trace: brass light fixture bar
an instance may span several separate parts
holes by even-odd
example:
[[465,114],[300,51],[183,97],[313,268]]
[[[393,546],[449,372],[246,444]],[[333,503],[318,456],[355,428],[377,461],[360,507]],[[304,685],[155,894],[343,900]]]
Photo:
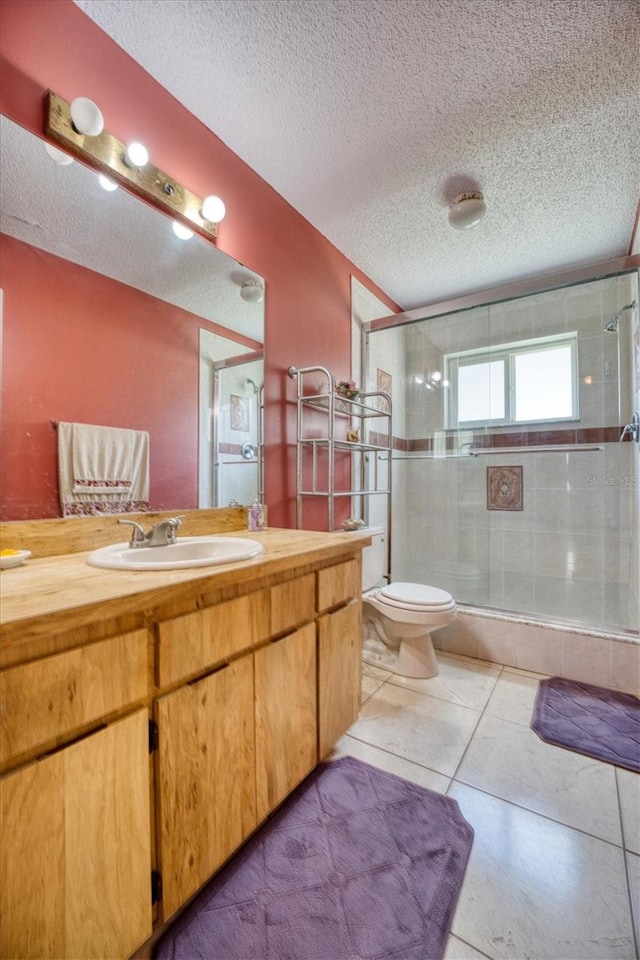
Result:
[[53,91],[49,91],[47,97],[45,131],[49,137],[89,163],[93,168],[126,187],[134,193],[169,213],[173,218],[183,222],[187,226],[213,239],[217,238],[218,224],[204,219],[201,213],[203,200],[150,163],[140,168],[126,165],[124,158],[127,146],[116,137],[105,130],[97,136],[90,136],[77,132],[72,122],[69,103]]

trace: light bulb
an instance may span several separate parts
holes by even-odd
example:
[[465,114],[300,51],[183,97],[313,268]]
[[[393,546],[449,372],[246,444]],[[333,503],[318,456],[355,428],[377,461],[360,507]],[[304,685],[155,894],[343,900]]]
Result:
[[44,147],[50,158],[56,163],[63,166],[73,163],[73,157],[49,143],[45,142]]
[[414,382],[417,384],[423,384],[424,382],[423,378],[418,376],[414,376]]
[[217,196],[211,195],[204,198],[201,210],[202,217],[210,222],[218,223],[224,218],[226,211],[223,201]]
[[124,161],[127,166],[140,168],[145,166],[148,163],[149,157],[148,151],[144,145],[138,142],[134,142],[128,146],[124,157]]
[[240,294],[243,300],[253,303],[257,303],[262,301],[264,296],[264,289],[261,283],[256,280],[249,280],[242,283],[240,291]]
[[98,179],[100,186],[107,191],[111,192],[116,190],[118,188],[118,184],[114,181],[107,177],[103,174],[99,174]]
[[104,130],[104,121],[102,113],[96,104],[91,100],[85,97],[77,97],[70,103],[70,111],[73,127],[78,133],[93,136],[98,136]]
[[172,221],[172,227],[174,232],[177,237],[183,240],[189,239],[194,235],[194,231],[177,221]]
[[442,375],[440,371],[435,371],[432,375],[431,377],[432,381],[436,382],[436,383],[442,380]]

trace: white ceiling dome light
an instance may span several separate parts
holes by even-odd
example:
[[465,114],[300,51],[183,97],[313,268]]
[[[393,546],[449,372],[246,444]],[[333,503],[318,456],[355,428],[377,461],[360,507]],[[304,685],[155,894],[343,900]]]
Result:
[[482,194],[478,192],[460,194],[454,199],[450,206],[448,217],[449,222],[452,227],[459,230],[468,229],[477,225],[484,218],[486,211],[486,206]]
[[242,283],[240,289],[240,295],[245,302],[256,303],[262,302],[264,295],[264,287],[260,281],[251,279],[253,280],[247,280]]

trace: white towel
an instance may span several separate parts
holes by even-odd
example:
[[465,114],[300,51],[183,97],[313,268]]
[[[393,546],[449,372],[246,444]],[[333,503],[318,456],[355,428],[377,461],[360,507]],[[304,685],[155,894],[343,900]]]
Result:
[[149,509],[149,437],[148,432],[64,422],[59,422],[58,427],[59,494],[63,516],[96,515],[143,511]]
[[93,494],[129,493],[133,478],[133,461],[134,431],[126,429],[72,423],[72,468],[73,492]]

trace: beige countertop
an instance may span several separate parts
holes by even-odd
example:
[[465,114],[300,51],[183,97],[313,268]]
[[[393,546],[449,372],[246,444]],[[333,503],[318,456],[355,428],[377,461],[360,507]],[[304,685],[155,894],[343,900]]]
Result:
[[325,533],[300,530],[269,529],[258,533],[243,531],[225,532],[225,536],[249,537],[262,543],[266,553],[247,561],[205,567],[166,571],[132,571],[106,570],[90,566],[85,562],[89,551],[29,560],[19,567],[0,571],[2,647],[46,634],[79,628],[98,616],[111,619],[172,602],[190,594],[224,590],[297,568],[344,556],[371,543],[369,535],[356,532]]

